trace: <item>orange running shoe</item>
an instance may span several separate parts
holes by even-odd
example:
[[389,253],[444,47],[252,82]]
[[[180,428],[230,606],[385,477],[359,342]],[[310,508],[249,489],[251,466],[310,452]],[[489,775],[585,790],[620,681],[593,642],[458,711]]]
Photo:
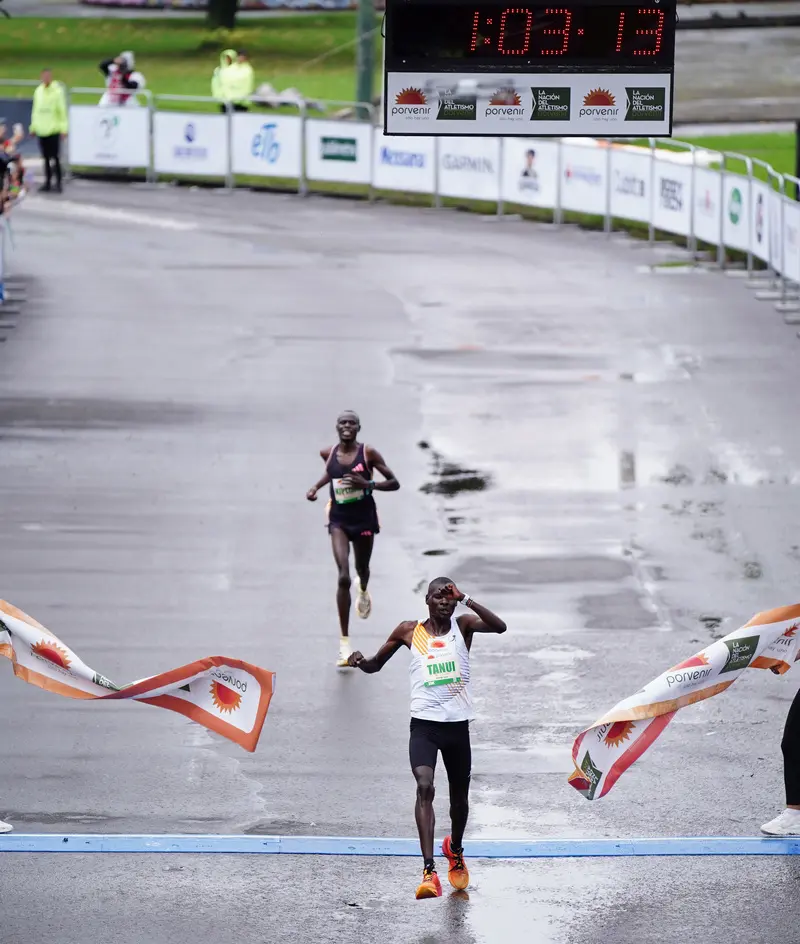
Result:
[[426,868],[423,872],[422,883],[417,887],[416,896],[417,900],[442,896],[442,889],[440,881],[435,869]]
[[443,855],[448,859],[449,865],[448,878],[451,886],[458,890],[462,890],[466,889],[469,883],[469,873],[463,858],[463,850],[456,853],[453,849],[450,835],[446,836],[443,841],[442,846]]

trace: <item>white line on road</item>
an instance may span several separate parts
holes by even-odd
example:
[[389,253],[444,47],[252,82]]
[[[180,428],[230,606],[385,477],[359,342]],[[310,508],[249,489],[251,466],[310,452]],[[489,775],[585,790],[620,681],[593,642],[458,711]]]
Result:
[[38,212],[44,215],[53,215],[119,222],[181,232],[196,231],[199,227],[199,223],[183,221],[177,219],[98,205],[54,198],[27,197],[24,204],[26,212]]

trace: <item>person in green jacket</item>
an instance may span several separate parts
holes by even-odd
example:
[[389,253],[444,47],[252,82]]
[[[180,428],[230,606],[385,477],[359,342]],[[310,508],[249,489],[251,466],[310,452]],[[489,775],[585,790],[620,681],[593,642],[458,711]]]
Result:
[[255,86],[255,80],[254,71],[245,52],[228,49],[223,52],[220,58],[220,65],[215,71],[212,78],[212,95],[222,102],[221,107],[222,112],[227,111],[227,102],[231,105],[234,111],[247,111],[249,98],[253,93]]
[[221,53],[219,66],[215,68],[211,81],[211,91],[212,97],[222,102],[221,111],[226,111],[225,103],[225,97],[223,93],[224,85],[222,75],[228,69],[236,62],[237,54],[234,49],[226,49]]
[[[62,172],[60,158],[60,140],[67,135],[68,125],[68,117],[65,93],[62,84],[53,81],[51,69],[44,69],[41,74],[41,83],[34,91],[31,122],[29,129],[30,133],[38,138],[45,169],[45,183],[40,189],[46,193],[53,189],[59,194],[62,190]],[[55,188],[51,185],[55,174]]]

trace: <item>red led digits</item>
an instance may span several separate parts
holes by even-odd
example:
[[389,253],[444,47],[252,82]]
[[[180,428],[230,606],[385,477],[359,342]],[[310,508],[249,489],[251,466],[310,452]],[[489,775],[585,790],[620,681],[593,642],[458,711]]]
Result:
[[625,15],[624,11],[620,13],[618,26],[616,48],[615,52],[620,53],[622,47]]
[[661,47],[664,21],[665,17],[662,10],[655,8],[639,8],[637,12],[639,15],[658,16],[658,26],[652,29],[636,29],[636,36],[653,36],[655,40],[654,48],[647,50],[635,50],[633,54],[639,56],[650,56],[657,55]]
[[567,52],[569,41],[569,34],[572,16],[571,10],[565,9],[547,8],[544,15],[564,15],[565,19],[564,25],[558,29],[545,29],[541,32],[545,35],[562,36],[562,44],[561,48],[555,49],[542,49],[540,54],[547,55],[562,55]]
[[[528,8],[507,8],[502,12],[498,42],[498,51],[504,55],[523,55],[528,51],[530,44],[530,37],[533,19],[533,14]],[[526,19],[524,31],[524,39],[522,48],[508,49],[504,48],[505,38],[506,20],[508,15],[524,15]]]
[[474,14],[473,20],[472,37],[471,35],[470,51],[475,52],[478,41],[478,30],[480,15],[480,11],[476,10]]

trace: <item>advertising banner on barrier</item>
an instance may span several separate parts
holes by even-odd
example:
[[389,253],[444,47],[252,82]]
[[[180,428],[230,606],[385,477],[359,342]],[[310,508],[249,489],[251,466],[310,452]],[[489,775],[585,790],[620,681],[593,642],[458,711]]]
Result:
[[796,283],[800,283],[800,206],[793,200],[785,198],[783,212],[783,247],[784,273],[786,278]]
[[765,262],[770,262],[769,245],[769,218],[768,220],[770,198],[768,185],[762,182],[753,180],[751,186],[752,209],[750,221],[750,247],[753,255]]
[[655,183],[653,223],[657,229],[685,236],[689,235],[691,231],[692,208],[691,201],[692,179],[692,167],[672,161],[659,158],[654,161],[654,171]]
[[313,180],[366,184],[370,184],[372,172],[372,126],[367,123],[308,119],[306,123],[306,172],[308,179]]
[[590,145],[563,144],[562,148],[561,163],[561,203],[562,209],[600,215],[605,215],[607,206],[609,148],[601,147],[596,144]]
[[743,251],[748,251],[750,244],[750,208],[749,204],[750,196],[747,178],[741,176],[728,174],[724,178],[723,184],[722,225],[723,241],[726,246]]
[[557,142],[540,139],[509,138],[504,140],[501,174],[501,196],[505,201],[525,205],[548,208],[554,208],[557,202],[558,190],[558,146]]
[[615,217],[646,223],[650,220],[652,203],[651,160],[650,152],[636,153],[626,149],[612,147],[610,156],[611,164],[610,197],[611,214]]
[[158,173],[223,177],[228,173],[228,117],[223,115],[171,112],[156,112],[153,117],[154,138],[153,147],[155,169]]
[[770,185],[768,191],[768,203],[769,243],[769,262],[772,268],[778,273],[782,272],[783,261],[782,214],[783,196]]
[[301,173],[302,149],[302,122],[299,116],[286,115],[266,116],[237,113],[232,116],[232,128],[231,157],[233,173],[257,176],[299,178]]
[[702,242],[716,246],[721,244],[721,228],[722,184],[721,177],[718,171],[705,168],[697,167],[695,171],[695,185],[694,230],[696,238]]
[[412,137],[386,136],[381,132],[376,132],[374,136],[373,185],[379,189],[421,193],[433,193],[435,188],[435,139],[431,137]]
[[77,166],[115,168],[129,168],[150,167],[150,144],[149,111],[145,109],[91,105],[71,105],[69,109],[69,129],[68,144],[70,165]]
[[463,137],[455,138],[439,139],[439,192],[443,196],[495,201],[499,199],[500,171],[500,142],[498,138],[476,138]]

